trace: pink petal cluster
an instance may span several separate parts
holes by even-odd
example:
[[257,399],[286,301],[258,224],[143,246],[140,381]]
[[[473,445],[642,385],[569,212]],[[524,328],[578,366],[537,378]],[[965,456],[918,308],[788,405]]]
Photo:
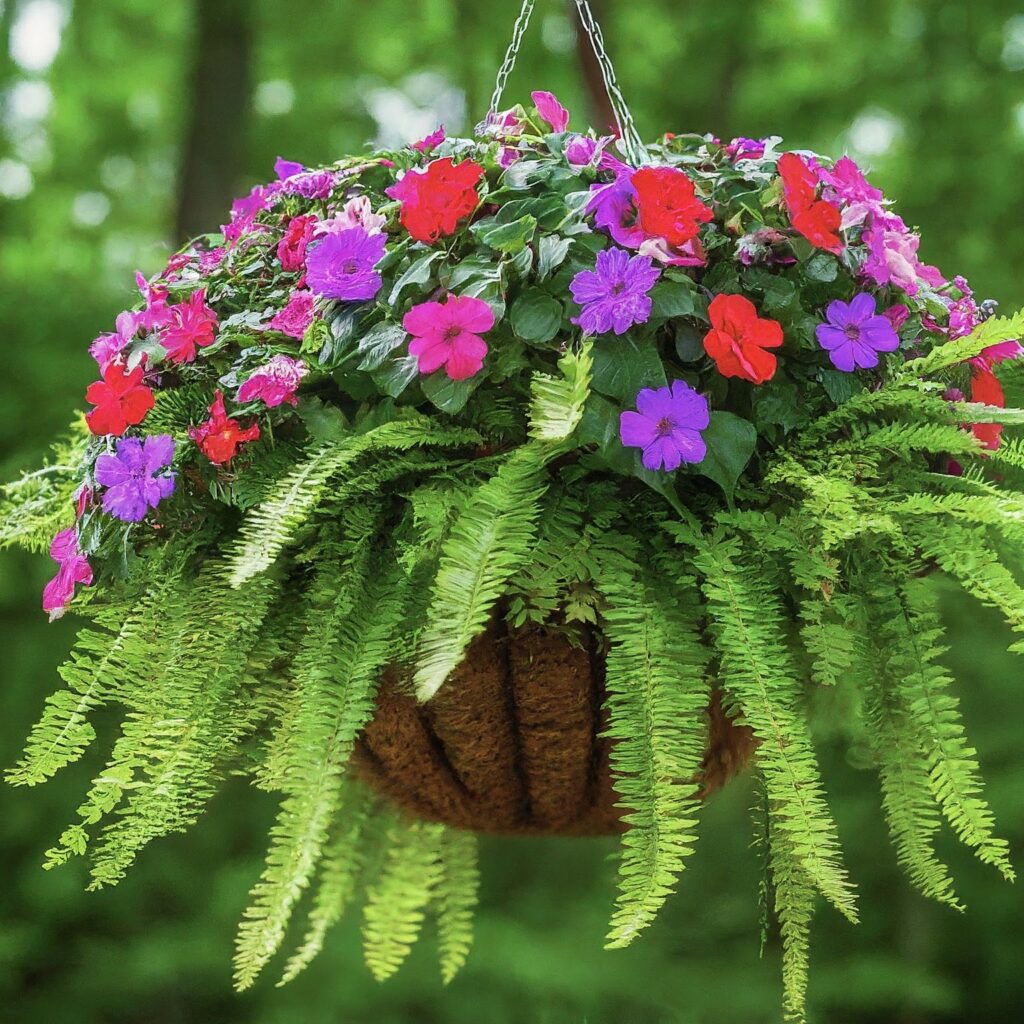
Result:
[[359,195],[348,200],[340,213],[333,217],[322,220],[317,225],[314,232],[316,236],[339,233],[354,227],[362,227],[369,235],[381,233],[386,222],[387,218],[373,211],[370,199],[364,195]]
[[545,91],[533,91],[531,97],[540,117],[550,125],[552,132],[557,133],[563,132],[568,128],[569,112],[558,100],[553,93]]
[[430,133],[420,140],[411,144],[411,148],[422,153],[428,153],[445,141],[446,135],[443,123],[434,131]]
[[193,362],[196,357],[197,348],[205,347],[213,343],[218,322],[216,314],[205,302],[205,288],[199,288],[187,300],[171,307],[173,319],[159,338],[168,358],[175,363]]
[[286,230],[277,247],[277,255],[282,268],[286,272],[301,271],[304,267],[307,247],[313,236],[317,221],[317,216],[310,214],[294,217],[289,221]]
[[55,534],[50,549],[50,557],[59,564],[57,574],[44,587],[42,599],[42,607],[49,615],[50,621],[60,618],[73,598],[76,585],[91,585],[93,578],[92,569],[87,559],[80,550],[76,527],[72,526]]
[[267,407],[276,407],[286,402],[292,405],[297,405],[295,393],[302,378],[308,373],[308,369],[302,361],[283,354],[274,355],[265,365],[255,371],[240,387],[236,401],[241,404],[256,400],[262,400]]
[[420,373],[429,374],[443,368],[451,380],[464,380],[475,375],[482,367],[488,348],[482,336],[494,326],[494,313],[486,302],[476,297],[448,295],[443,302],[427,302],[413,306],[403,319],[403,328],[414,337],[409,346],[409,353],[417,359]]
[[880,286],[891,284],[901,289],[911,296],[916,295],[922,284],[936,289],[945,283],[941,273],[936,267],[922,263],[917,254],[920,241],[919,236],[910,232],[900,218],[889,214],[872,217],[870,225],[864,232],[863,239],[868,248],[868,254],[861,272]]
[[278,312],[269,323],[269,328],[297,339],[302,338],[314,317],[315,296],[311,291],[303,289],[292,292],[285,307]]

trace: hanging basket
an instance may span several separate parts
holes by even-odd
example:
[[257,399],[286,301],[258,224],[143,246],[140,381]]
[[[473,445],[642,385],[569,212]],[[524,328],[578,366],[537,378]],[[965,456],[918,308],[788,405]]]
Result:
[[[465,660],[438,695],[426,705],[419,704],[398,669],[384,677],[374,713],[356,746],[355,759],[361,779],[415,817],[488,834],[595,836],[624,832],[623,809],[614,788],[609,755],[611,742],[601,734],[606,726],[603,655],[596,635],[588,631],[582,642],[572,643],[563,632],[536,627],[510,632],[496,621],[470,646]],[[699,774],[700,796],[708,797],[746,766],[756,748],[751,731],[726,716],[717,693],[708,707],[708,743]]]
[[618,120],[614,134],[569,132],[568,113],[549,92],[533,93],[533,106],[501,110],[502,91],[534,4],[524,3],[488,116],[473,139],[436,132],[412,145],[311,169],[279,159],[276,180],[237,200],[221,233],[185,245],[90,350],[99,366],[85,415],[48,465],[4,489],[0,541],[48,551],[57,566],[42,601],[52,618],[76,610],[90,617],[10,781],[35,785],[82,756],[95,737],[90,714],[107,705],[124,709],[122,732],[47,863],[90,855],[95,886],[117,882],[149,841],[191,826],[230,774],[280,796],[266,864],[238,934],[237,985],[248,987],[278,949],[302,894],[312,891],[306,937],[284,970],[289,979],[309,961],[348,902],[363,894],[367,963],[381,979],[397,969],[428,912],[437,916],[443,976],[452,977],[467,955],[477,883],[473,833],[584,835],[622,833],[609,946],[627,945],[655,918],[694,848],[701,800],[752,759],[760,790],[757,831],[782,936],[786,1009],[801,1014],[811,913],[818,893],[852,921],[858,912],[811,737],[812,692],[842,693],[843,729],[877,770],[897,855],[922,893],[956,906],[950,876],[932,850],[941,815],[979,858],[1011,876],[943,663],[942,626],[926,569],[945,573],[1024,632],[1024,591],[1018,583],[1024,454],[999,436],[1024,413],[1004,408],[999,376],[1017,358],[1024,317],[1003,318],[918,256],[919,240],[853,162],[780,150],[780,141],[668,135],[645,147],[626,108],[587,3],[577,0]]

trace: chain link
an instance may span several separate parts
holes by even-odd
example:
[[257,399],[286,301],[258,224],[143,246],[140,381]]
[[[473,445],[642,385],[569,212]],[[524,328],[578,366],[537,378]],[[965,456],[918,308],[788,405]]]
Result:
[[[648,157],[632,116],[618,85],[613,66],[604,44],[602,31],[593,14],[588,0],[575,0],[580,22],[590,41],[600,68],[605,89],[615,117],[620,137],[620,144],[627,161],[635,167],[647,163]],[[488,111],[488,119],[498,111],[506,84],[513,70],[537,0],[524,0],[513,28],[513,34],[502,64],[498,72]],[[478,132],[485,133],[488,122],[484,121],[478,128]]]

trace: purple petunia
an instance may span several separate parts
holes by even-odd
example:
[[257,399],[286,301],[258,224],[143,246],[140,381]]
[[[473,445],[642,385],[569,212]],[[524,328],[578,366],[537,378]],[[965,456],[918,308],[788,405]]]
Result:
[[306,260],[306,283],[315,294],[345,301],[372,299],[382,287],[382,277],[373,270],[385,253],[386,236],[382,234],[370,234],[364,227],[353,227],[327,236],[308,252]]
[[96,482],[106,488],[102,501],[104,511],[126,522],[137,522],[144,518],[148,510],[173,493],[175,482],[173,472],[162,472],[170,466],[174,453],[174,441],[169,435],[156,435],[141,439],[132,437],[119,439],[115,454],[104,453],[98,457],[95,469]]
[[829,304],[826,314],[828,322],[817,325],[816,333],[819,344],[826,350],[832,363],[837,369],[848,372],[876,367],[879,361],[878,353],[895,351],[899,346],[899,337],[889,317],[877,313],[875,298],[868,293],[860,292],[848,303],[837,299]]
[[683,381],[675,380],[670,387],[656,389],[641,389],[636,398],[637,411],[624,411],[620,417],[620,438],[624,446],[642,448],[642,464],[649,470],[674,471],[684,462],[695,463],[702,462],[708,451],[701,432],[709,426],[710,416],[707,400]]
[[651,257],[642,255],[632,256],[622,249],[612,248],[597,253],[595,270],[577,272],[570,285],[573,300],[582,307],[581,314],[572,320],[588,334],[614,333],[620,336],[634,325],[645,323],[650,316],[652,301],[648,293],[660,276],[660,270],[654,267]]

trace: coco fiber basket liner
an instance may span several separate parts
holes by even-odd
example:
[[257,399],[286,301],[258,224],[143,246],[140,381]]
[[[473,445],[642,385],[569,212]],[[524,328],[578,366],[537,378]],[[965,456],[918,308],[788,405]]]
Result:
[[786,1012],[802,1015],[810,918],[819,894],[852,921],[858,912],[809,733],[811,697],[839,693],[851,742],[876,767],[897,857],[918,890],[956,907],[958,898],[932,844],[943,821],[984,861],[1012,878],[1005,842],[997,836],[945,663],[933,580],[945,575],[1024,632],[1024,594],[1018,582],[1024,517],[1024,446],[1000,434],[1024,415],[1004,407],[1000,378],[1015,374],[1024,317],[1003,318],[919,257],[919,239],[853,162],[782,150],[780,141],[669,135],[645,147],[627,113],[586,2],[579,2],[619,121],[615,135],[576,132],[551,93],[533,93],[533,106],[502,109],[500,96],[534,4],[525,3],[489,114],[472,139],[436,133],[401,150],[360,155],[317,170],[280,159],[276,179],[236,201],[222,231],[193,240],[141,287],[140,301],[92,344],[98,375],[51,464],[4,488],[0,540],[51,553],[57,570],[42,599],[51,617],[71,609],[88,620],[10,780],[35,785],[82,756],[95,737],[90,716],[107,705],[123,709],[121,733],[46,862],[90,856],[95,887],[117,882],[149,841],[192,825],[228,775],[240,774],[281,800],[265,867],[239,930],[236,982],[247,987],[280,947],[294,910],[307,914],[306,933],[284,968],[289,979],[312,958],[347,905],[361,899],[367,963],[379,978],[396,970],[428,914],[436,917],[443,977],[453,977],[469,951],[477,879],[474,833],[621,834],[618,895],[607,942],[621,947],[646,927],[671,891],[695,842],[701,798],[754,756],[768,903],[782,934]]

